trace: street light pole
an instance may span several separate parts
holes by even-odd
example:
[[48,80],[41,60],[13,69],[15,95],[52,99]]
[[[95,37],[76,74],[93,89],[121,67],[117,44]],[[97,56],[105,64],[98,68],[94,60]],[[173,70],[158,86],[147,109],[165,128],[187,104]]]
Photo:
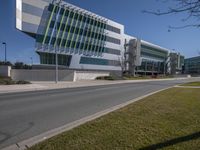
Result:
[[7,61],[7,46],[6,42],[1,43],[5,46],[5,64]]
[[[58,81],[58,50],[59,48],[57,44],[58,44],[57,41],[57,39],[56,39],[55,43],[56,41],[55,46],[55,66],[56,64],[55,70],[56,68],[55,73],[55,82],[57,85]],[[55,30],[56,36],[57,38],[58,31],[58,25],[59,11],[60,8],[58,7],[62,7],[60,5],[62,2],[62,0],[58,0],[57,4],[55,5],[57,5],[56,10],[57,14],[56,15],[55,26]],[[54,3],[54,1],[51,2]]]
[[[56,82],[56,84],[58,83],[58,53],[57,53],[57,43],[56,43],[55,52],[56,52],[56,60],[55,61],[56,61],[56,81],[55,82]],[[56,28],[57,28],[57,25],[56,25]],[[56,32],[58,32],[56,31]],[[57,30],[57,29],[56,30]]]
[[[55,78],[55,82],[57,85],[58,81],[58,51],[57,53],[58,49],[57,41],[56,39],[55,48],[55,58],[56,56],[55,61],[56,69]],[[59,12],[58,12],[61,1],[58,2],[58,6],[56,10],[56,11],[58,14],[56,16],[55,24],[55,28],[56,36],[58,34],[58,30],[57,23],[59,15]]]
[[163,64],[164,62],[164,77],[166,74],[166,60],[164,60]]

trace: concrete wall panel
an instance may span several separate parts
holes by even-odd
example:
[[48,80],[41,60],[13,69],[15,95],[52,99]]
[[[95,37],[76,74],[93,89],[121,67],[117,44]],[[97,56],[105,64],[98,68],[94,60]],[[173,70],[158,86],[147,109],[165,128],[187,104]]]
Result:
[[[11,71],[11,78],[14,80],[19,80],[36,81],[55,81],[55,70],[20,70],[14,69],[12,70]],[[59,70],[59,81],[73,81],[74,77],[74,71],[70,70]]]
[[11,67],[9,66],[0,66],[0,76],[9,77],[10,77]]
[[108,76],[111,74],[108,72],[97,72],[93,71],[95,72],[91,71],[76,71],[75,74],[74,79],[75,81],[84,80],[94,80],[98,77],[103,76]]

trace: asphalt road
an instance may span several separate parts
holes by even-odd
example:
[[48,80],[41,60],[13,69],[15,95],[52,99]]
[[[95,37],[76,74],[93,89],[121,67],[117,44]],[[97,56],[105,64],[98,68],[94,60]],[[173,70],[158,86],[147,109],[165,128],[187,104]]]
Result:
[[188,80],[176,80],[172,81],[155,81],[139,83],[132,83],[109,85],[88,87],[72,88],[43,91],[29,92],[18,93],[4,94],[0,94],[0,149],[2,148],[40,134],[49,130],[62,126],[66,124],[114,106],[144,95],[155,91],[176,85],[182,83],[190,81]]

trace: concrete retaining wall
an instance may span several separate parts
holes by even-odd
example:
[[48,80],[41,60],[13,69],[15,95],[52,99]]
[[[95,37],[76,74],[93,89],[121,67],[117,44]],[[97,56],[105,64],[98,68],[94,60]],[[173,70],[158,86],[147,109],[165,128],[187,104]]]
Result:
[[[35,81],[55,81],[55,70],[28,70],[16,69],[12,69],[11,72],[11,78],[14,80],[18,80]],[[104,76],[108,76],[111,74],[108,72],[90,71],[84,71],[66,70],[59,70],[59,74],[58,72],[59,77],[59,81],[71,81],[88,80],[94,80],[97,78],[95,77]]]
[[0,66],[0,76],[9,77],[11,76],[10,71],[11,73],[11,66]]
[[75,71],[74,81],[85,80],[94,80],[97,78],[95,77],[104,76],[108,76],[111,74],[108,72],[104,72],[90,71]]
[[[55,70],[22,70],[12,69],[11,72],[11,78],[14,80],[18,80],[35,81],[55,81]],[[74,79],[74,71],[70,70],[59,70],[59,77],[59,81],[73,81]]]
[[121,77],[122,75],[122,71],[112,71],[111,70],[110,75],[116,77]]

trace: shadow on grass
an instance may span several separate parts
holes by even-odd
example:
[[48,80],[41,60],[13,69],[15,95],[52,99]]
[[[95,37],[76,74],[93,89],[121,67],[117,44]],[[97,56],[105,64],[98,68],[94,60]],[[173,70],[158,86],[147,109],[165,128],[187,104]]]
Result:
[[140,149],[141,150],[154,150],[163,148],[174,145],[180,143],[188,141],[193,140],[200,138],[200,132],[196,132],[198,133],[194,133],[186,136],[180,137],[173,139],[163,142],[151,145]]

